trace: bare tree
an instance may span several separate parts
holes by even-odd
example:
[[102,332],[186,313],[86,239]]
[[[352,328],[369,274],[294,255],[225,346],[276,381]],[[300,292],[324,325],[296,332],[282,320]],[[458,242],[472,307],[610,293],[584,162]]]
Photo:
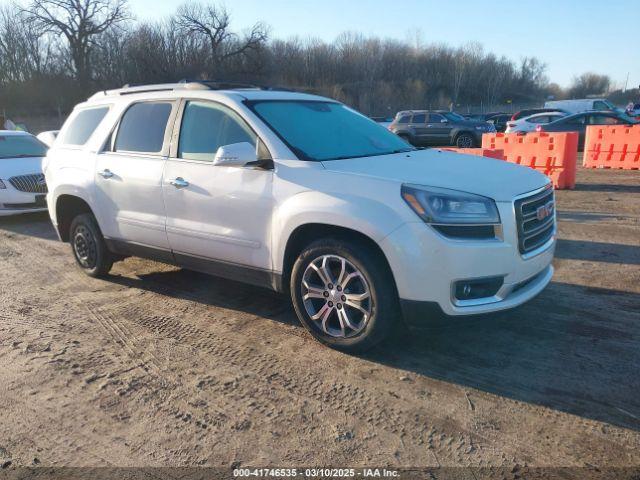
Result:
[[590,95],[599,95],[607,93],[611,85],[611,80],[609,76],[597,74],[592,72],[587,72],[574,79],[569,91],[569,95],[573,98],[579,98],[586,97]]
[[90,60],[96,37],[129,18],[127,0],[31,0],[27,7],[21,9],[24,13],[27,21],[36,31],[47,32],[61,35],[67,40],[76,78],[82,86],[86,86],[91,76]]
[[208,46],[209,54],[209,69],[214,72],[222,65],[225,60],[244,55],[253,50],[257,50],[264,45],[268,37],[268,31],[265,25],[260,22],[256,23],[242,36],[230,31],[231,17],[225,7],[211,4],[205,5],[193,2],[184,4],[178,8],[174,21],[177,28],[185,34],[200,40]]
[[28,28],[25,24],[22,12],[13,5],[0,6],[0,80],[16,82],[17,81],[25,82],[49,70],[54,56],[53,52],[56,46],[54,38],[46,38],[38,32]]

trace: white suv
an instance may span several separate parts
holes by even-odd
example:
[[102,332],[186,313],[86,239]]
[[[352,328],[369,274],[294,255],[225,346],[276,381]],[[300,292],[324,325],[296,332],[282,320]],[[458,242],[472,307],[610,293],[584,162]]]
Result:
[[114,261],[133,254],[290,293],[298,318],[319,341],[344,350],[363,350],[385,338],[402,318],[411,325],[425,325],[436,316],[453,322],[452,317],[498,311],[520,305],[540,292],[550,282],[556,230],[553,191],[548,178],[530,169],[499,161],[434,150],[417,150],[373,121],[334,100],[306,94],[255,88],[232,88],[205,82],[125,88],[96,94],[74,110],[44,162],[50,215],[62,241],[70,242],[78,264],[91,276],[107,275]]

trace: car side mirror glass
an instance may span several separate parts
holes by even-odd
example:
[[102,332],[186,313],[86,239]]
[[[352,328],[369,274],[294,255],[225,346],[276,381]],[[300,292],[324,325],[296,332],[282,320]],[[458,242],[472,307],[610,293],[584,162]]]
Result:
[[442,118],[441,123],[448,123],[448,120],[447,119],[443,119]]
[[219,147],[216,153],[213,161],[213,165],[218,166],[243,166],[249,163],[254,162],[258,159],[255,146],[248,142],[240,142]]

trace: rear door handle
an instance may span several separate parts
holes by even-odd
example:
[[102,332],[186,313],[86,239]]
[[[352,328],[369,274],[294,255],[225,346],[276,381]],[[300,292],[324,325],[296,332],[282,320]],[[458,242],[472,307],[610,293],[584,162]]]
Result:
[[108,169],[105,169],[101,172],[99,172],[99,175],[106,179],[112,178],[114,175],[115,174]]
[[170,184],[179,189],[180,188],[184,188],[190,186],[189,182],[185,180],[181,177],[177,177],[169,182]]

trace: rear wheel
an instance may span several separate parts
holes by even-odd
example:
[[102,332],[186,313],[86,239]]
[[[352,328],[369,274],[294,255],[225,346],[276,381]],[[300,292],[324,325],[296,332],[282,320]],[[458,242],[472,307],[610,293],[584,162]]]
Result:
[[473,148],[475,143],[474,137],[469,133],[463,132],[457,136],[455,141],[456,147],[461,148]]
[[90,276],[95,277],[101,277],[107,275],[111,268],[114,262],[114,257],[107,248],[103,237],[94,216],[90,212],[76,216],[73,220],[70,227],[70,240],[72,251],[77,263],[84,272]]
[[294,306],[298,317],[302,323],[317,340],[336,349],[355,352],[367,350],[387,338],[396,324],[399,310],[395,284],[387,266],[370,247],[335,238],[319,240],[306,247],[296,261],[292,271],[290,289]]

